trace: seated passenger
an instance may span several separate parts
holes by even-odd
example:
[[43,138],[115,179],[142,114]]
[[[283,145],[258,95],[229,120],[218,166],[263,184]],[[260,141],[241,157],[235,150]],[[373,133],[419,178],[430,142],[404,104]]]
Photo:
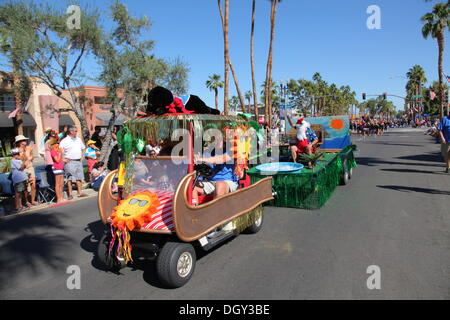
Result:
[[158,156],[161,150],[160,145],[159,147],[156,141],[157,140],[150,140],[147,145],[145,151],[146,149],[146,156],[149,156],[154,157]]
[[[237,190],[239,178],[235,173],[235,165],[233,159],[228,152],[221,151],[210,157],[203,157],[195,156],[195,163],[205,163],[212,166],[213,174],[210,181],[201,181],[194,187],[192,203],[194,205],[198,205],[198,201],[199,195],[207,195],[214,194],[214,198],[216,198]],[[216,145],[216,150],[223,150],[224,142],[220,141]]]
[[311,125],[303,119],[298,120],[295,126],[290,118],[291,117],[287,117],[289,122],[290,122],[291,126],[295,127],[297,131],[297,136],[296,134],[297,142],[295,146],[291,146],[291,151],[292,157],[294,162],[297,162],[297,158],[299,153],[306,153],[310,155],[315,152],[315,148],[319,141],[317,136],[311,128]]

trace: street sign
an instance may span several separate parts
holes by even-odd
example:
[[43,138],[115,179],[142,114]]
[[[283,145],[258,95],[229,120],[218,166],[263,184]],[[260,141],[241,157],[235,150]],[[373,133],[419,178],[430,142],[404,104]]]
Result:
[[414,99],[420,98],[423,98],[425,96],[421,95],[417,95],[410,97]]

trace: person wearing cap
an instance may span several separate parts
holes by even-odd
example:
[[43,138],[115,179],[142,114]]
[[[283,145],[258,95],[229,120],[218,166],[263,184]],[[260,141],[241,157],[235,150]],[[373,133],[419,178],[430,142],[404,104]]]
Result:
[[21,159],[21,150],[18,148],[14,148],[9,152],[12,158],[11,163],[11,176],[15,192],[15,205],[16,213],[17,213],[25,209],[22,204],[22,200],[25,198],[27,209],[32,205],[28,201],[28,193],[27,188],[28,176],[25,172],[26,166]]
[[291,152],[294,162],[297,162],[297,158],[299,153],[305,153],[312,154],[314,151],[314,145],[318,143],[318,139],[316,135],[312,129],[310,125],[304,118],[300,118],[294,126],[292,119],[288,116],[287,118],[291,126],[294,127],[297,131],[296,137],[297,141],[296,145],[291,146]]
[[97,161],[97,159],[100,154],[99,150],[96,146],[96,141],[92,140],[90,140],[87,142],[88,148],[86,149],[85,156],[85,157],[88,161],[88,169],[89,173],[91,173],[94,166]]
[[33,165],[34,156],[33,153],[33,148],[30,146],[28,144],[29,139],[23,135],[19,135],[15,137],[15,147],[19,149],[21,153],[20,157],[23,162],[25,166],[25,172],[28,176],[28,191],[31,197],[31,204],[34,206],[39,204],[36,201],[36,180],[35,171]]
[[86,197],[87,195],[82,192],[82,183],[84,180],[84,174],[82,160],[83,162],[86,147],[82,141],[77,135],[78,130],[75,126],[71,126],[68,130],[67,136],[62,140],[59,147],[63,149],[63,153],[64,171],[68,179],[67,190],[68,196],[68,200],[73,200],[72,191],[72,183],[76,182],[77,185],[78,197]]

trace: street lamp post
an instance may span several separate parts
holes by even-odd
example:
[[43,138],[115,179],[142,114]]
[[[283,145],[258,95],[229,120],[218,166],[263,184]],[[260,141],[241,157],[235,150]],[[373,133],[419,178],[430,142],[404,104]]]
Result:
[[[282,80],[281,82],[280,80],[280,87],[279,85],[280,91],[281,101],[283,108],[280,108],[280,120],[281,118],[281,110],[284,110],[284,121],[286,121],[287,114],[286,103],[286,97],[289,90],[287,83],[285,85]],[[284,124],[284,127],[286,131],[286,124]]]

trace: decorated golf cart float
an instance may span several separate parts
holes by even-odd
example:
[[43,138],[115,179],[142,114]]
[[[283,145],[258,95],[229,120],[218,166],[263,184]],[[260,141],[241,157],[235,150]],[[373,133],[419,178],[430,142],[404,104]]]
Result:
[[[126,123],[124,129],[118,133],[118,141],[125,154],[125,160],[121,165],[119,171],[111,172],[104,180],[98,195],[98,203],[100,218],[107,228],[98,248],[98,258],[109,270],[118,270],[140,258],[155,258],[157,274],[162,284],[168,287],[180,287],[188,282],[194,271],[196,260],[196,248],[208,250],[243,232],[255,233],[260,230],[263,220],[263,204],[273,199],[271,177],[263,178],[252,184],[246,172],[248,168],[250,146],[256,138],[248,133],[250,128],[259,126],[256,122],[252,122],[243,117],[237,117],[206,114],[167,114],[158,116],[153,115],[131,120]],[[198,206],[191,205],[194,183],[201,171],[201,166],[194,166],[195,142],[204,139],[204,132],[211,128],[216,129],[226,135],[230,128],[233,135],[230,139],[236,170],[243,173],[238,190],[214,199],[210,196],[200,196]],[[148,141],[162,141],[163,146],[158,156],[152,157],[142,155]],[[187,135],[174,142],[172,134],[181,128]],[[114,195],[111,190],[112,183],[118,179],[119,193]],[[172,151],[179,145],[182,140],[185,147],[174,156]]]
[[[347,185],[352,177],[353,171],[356,166],[355,156],[356,146],[352,144],[349,127],[349,116],[335,116],[333,117],[324,117],[306,118],[319,138],[320,145],[316,152],[317,162],[313,168],[304,167],[296,168],[294,163],[291,169],[286,168],[287,163],[281,163],[277,166],[271,163],[268,169],[265,164],[251,169],[246,172],[251,178],[251,182],[255,183],[270,176],[272,179],[273,189],[276,194],[276,198],[266,204],[270,206],[295,208],[313,210],[321,208],[329,199],[338,185]],[[291,143],[295,141],[295,129],[288,131]],[[289,144],[287,144],[284,152],[285,156],[290,156]]]

